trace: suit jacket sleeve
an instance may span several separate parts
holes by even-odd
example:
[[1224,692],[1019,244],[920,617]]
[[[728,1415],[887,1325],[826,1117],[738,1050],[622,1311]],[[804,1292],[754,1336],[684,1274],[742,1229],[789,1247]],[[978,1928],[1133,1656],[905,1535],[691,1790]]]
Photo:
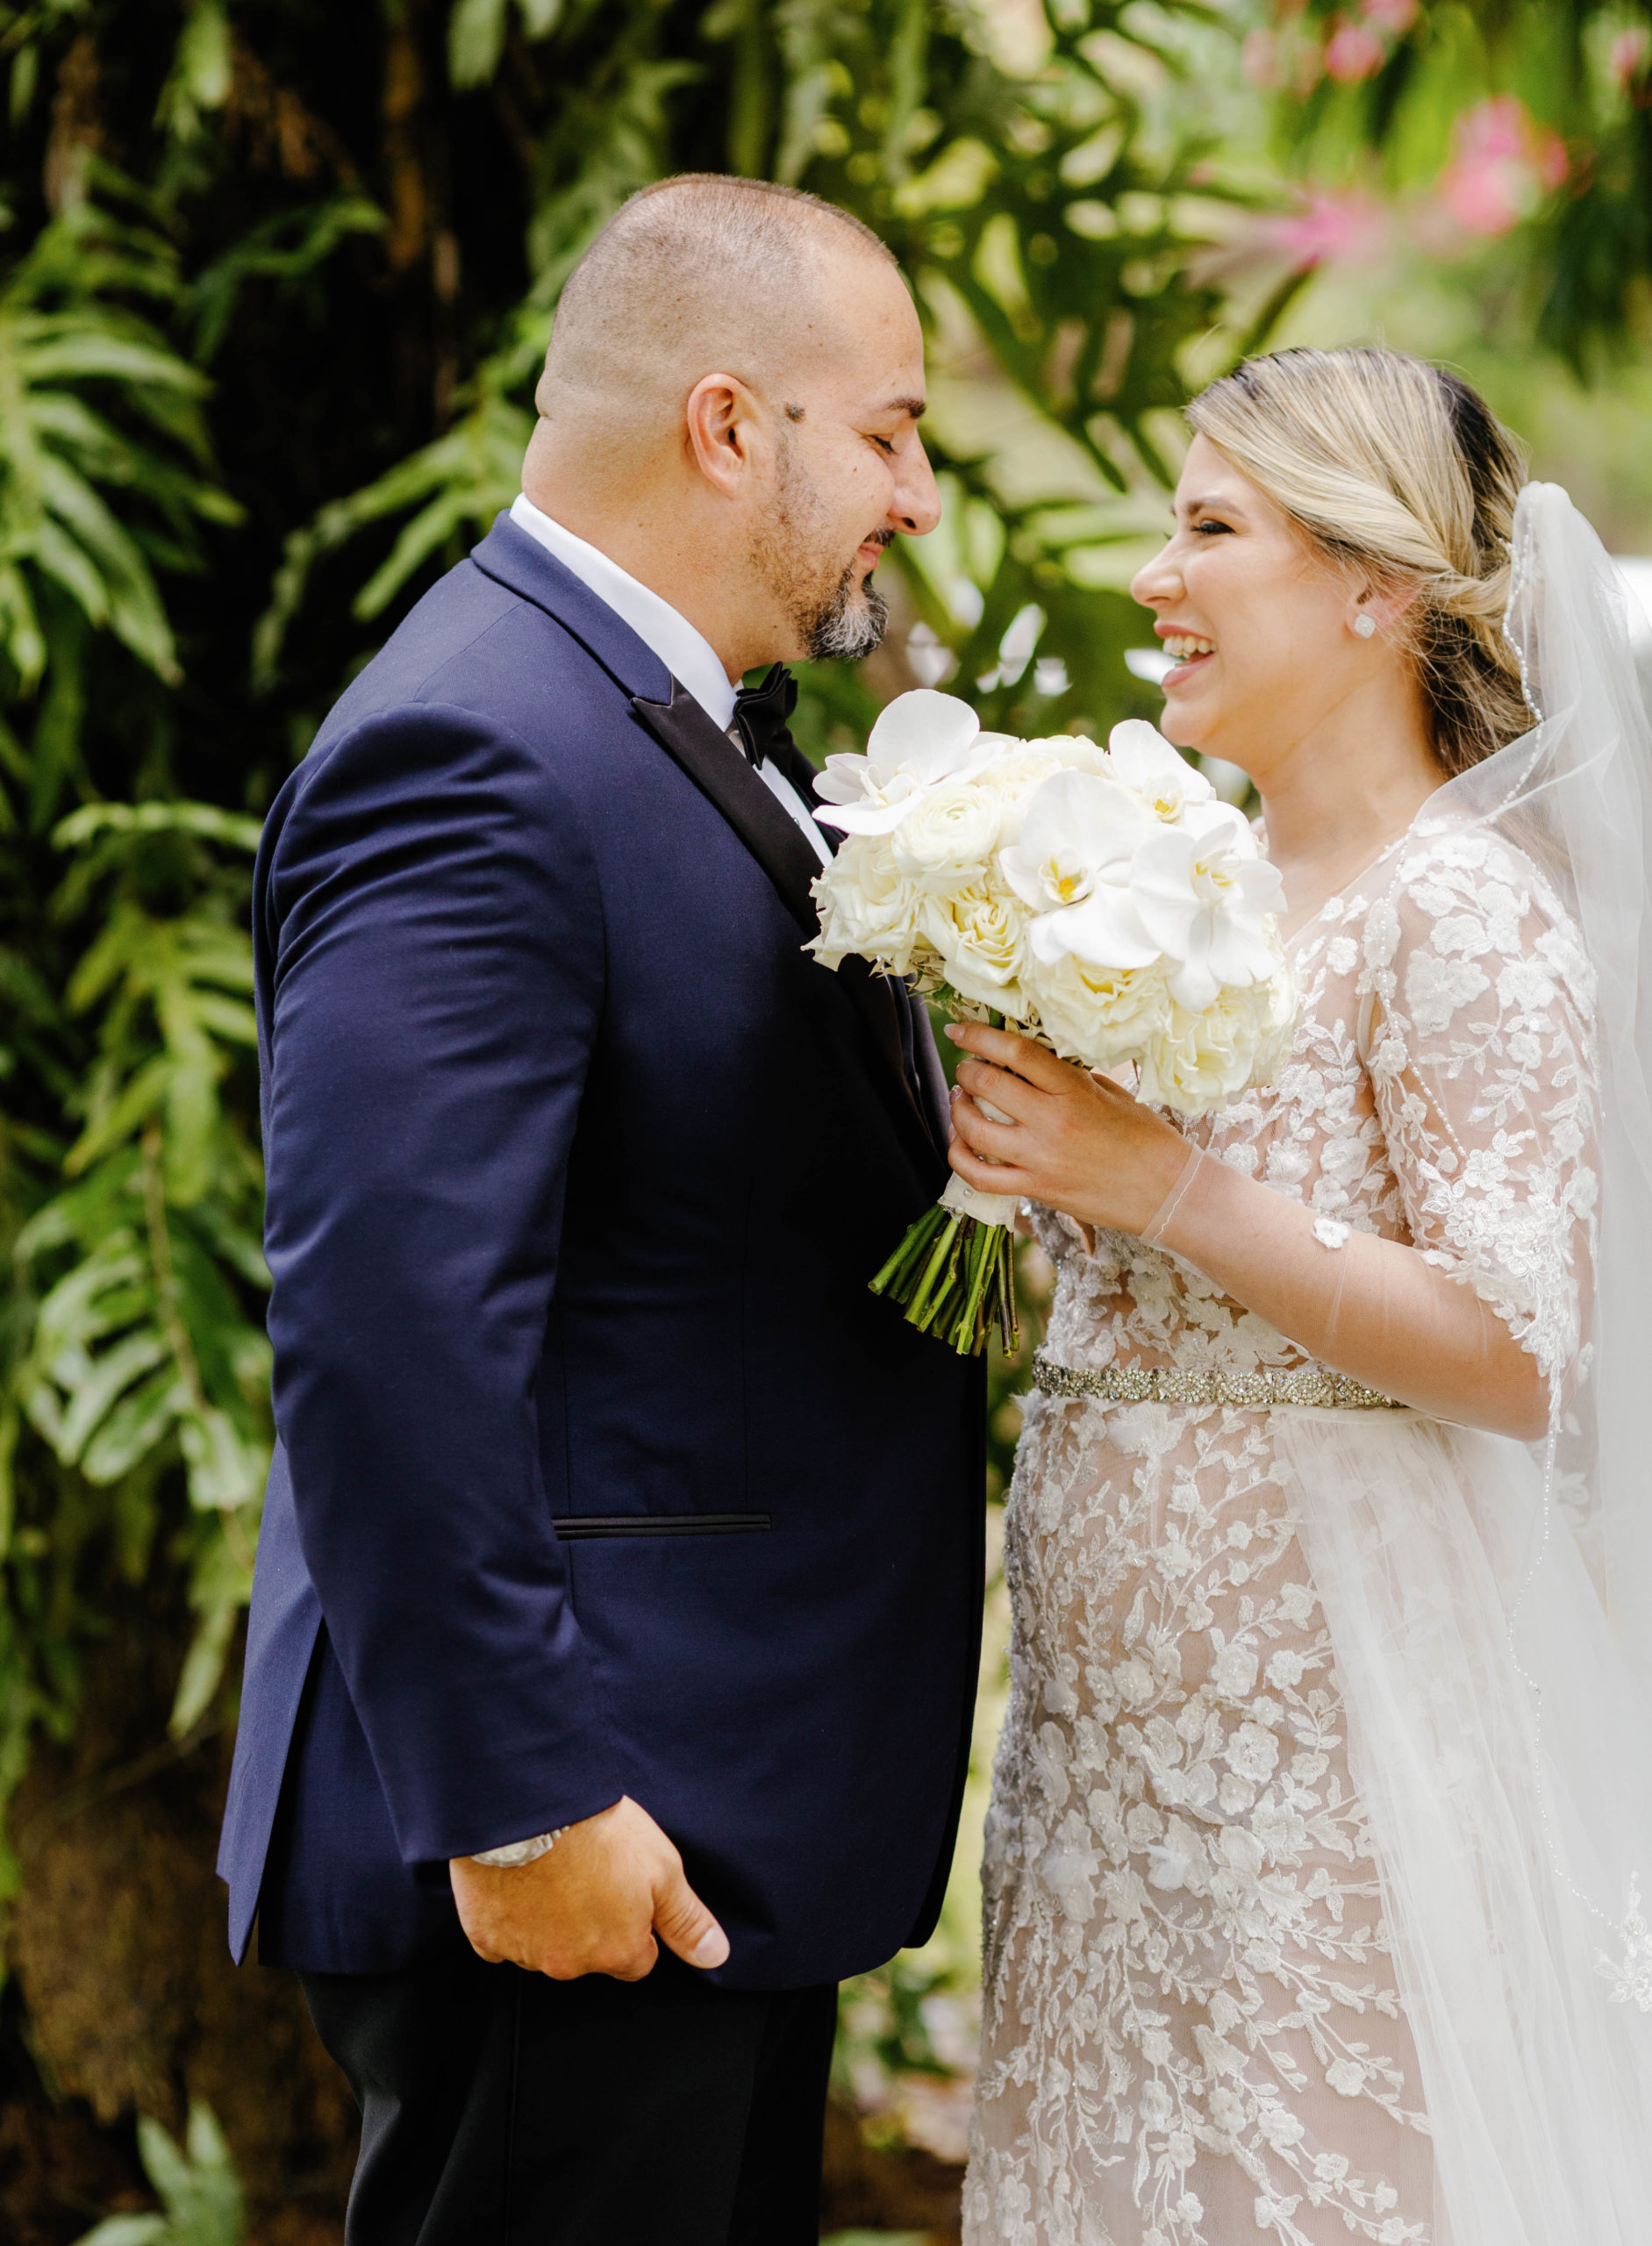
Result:
[[542,760],[470,712],[418,705],[376,715],[339,740],[298,789],[267,847],[262,901],[270,976],[266,1098],[276,1420],[290,1463],[303,1550],[407,1862],[490,1849],[599,1812],[626,1790],[595,1699],[542,1483],[535,1391],[556,1269],[567,1165],[604,991],[604,926],[595,865],[575,809]]

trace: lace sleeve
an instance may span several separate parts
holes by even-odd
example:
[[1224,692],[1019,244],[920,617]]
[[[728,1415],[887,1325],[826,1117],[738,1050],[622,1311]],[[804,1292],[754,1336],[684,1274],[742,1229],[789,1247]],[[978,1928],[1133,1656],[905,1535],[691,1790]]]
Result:
[[1432,838],[1402,857],[1391,891],[1372,908],[1364,932],[1360,1040],[1399,1192],[1402,1216],[1424,1261],[1474,1288],[1554,1384],[1577,1360],[1593,1258],[1597,1161],[1592,975],[1577,930],[1534,862],[1503,840],[1479,833]]

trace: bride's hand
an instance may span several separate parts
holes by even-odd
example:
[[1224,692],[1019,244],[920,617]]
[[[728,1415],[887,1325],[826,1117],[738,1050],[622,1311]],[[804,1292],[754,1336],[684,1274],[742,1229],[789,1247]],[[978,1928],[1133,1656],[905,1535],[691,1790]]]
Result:
[[[1089,1226],[1139,1234],[1152,1220],[1174,1187],[1188,1157],[1188,1142],[1173,1127],[1113,1082],[1055,1057],[1047,1048],[1012,1034],[967,1022],[949,1026],[946,1033],[969,1055],[958,1066],[952,1110],[955,1135],[948,1153],[953,1168],[967,1183],[987,1193],[1016,1195],[1058,1210]],[[1012,1119],[1006,1124],[995,1123],[981,1112],[982,1100]]]

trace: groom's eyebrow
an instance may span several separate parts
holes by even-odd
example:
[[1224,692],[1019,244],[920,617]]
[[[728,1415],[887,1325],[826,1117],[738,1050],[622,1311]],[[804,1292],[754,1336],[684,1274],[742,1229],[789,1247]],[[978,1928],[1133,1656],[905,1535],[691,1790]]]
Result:
[[926,410],[926,401],[921,397],[900,397],[891,400],[876,411],[883,414],[905,413],[915,420],[923,417]]

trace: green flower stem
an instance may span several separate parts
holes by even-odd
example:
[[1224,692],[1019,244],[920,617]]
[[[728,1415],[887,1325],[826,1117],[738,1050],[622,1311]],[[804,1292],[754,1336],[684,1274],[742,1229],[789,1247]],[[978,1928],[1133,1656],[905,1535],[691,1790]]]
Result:
[[987,1325],[982,1314],[988,1286],[998,1268],[992,1237],[998,1227],[976,1227],[977,1236],[969,1242],[965,1260],[968,1279],[962,1313],[952,1331],[953,1346],[961,1353],[978,1354]]
[[958,1245],[964,1220],[949,1212],[916,1287],[908,1299],[907,1318],[921,1330],[928,1330],[937,1316],[942,1312],[955,1279]]
[[933,1333],[962,1355],[979,1355],[996,1327],[1007,1352],[1019,1347],[1019,1322],[1015,1305],[1013,1239],[1005,1228],[959,1215],[938,1205],[916,1221],[870,1284],[872,1291],[903,1306],[906,1320],[920,1331]]
[[[870,1283],[871,1291],[880,1295],[898,1285],[926,1255],[930,1242],[941,1227],[948,1212],[938,1205],[911,1227],[890,1257]],[[896,1300],[906,1300],[905,1295],[897,1295]]]

